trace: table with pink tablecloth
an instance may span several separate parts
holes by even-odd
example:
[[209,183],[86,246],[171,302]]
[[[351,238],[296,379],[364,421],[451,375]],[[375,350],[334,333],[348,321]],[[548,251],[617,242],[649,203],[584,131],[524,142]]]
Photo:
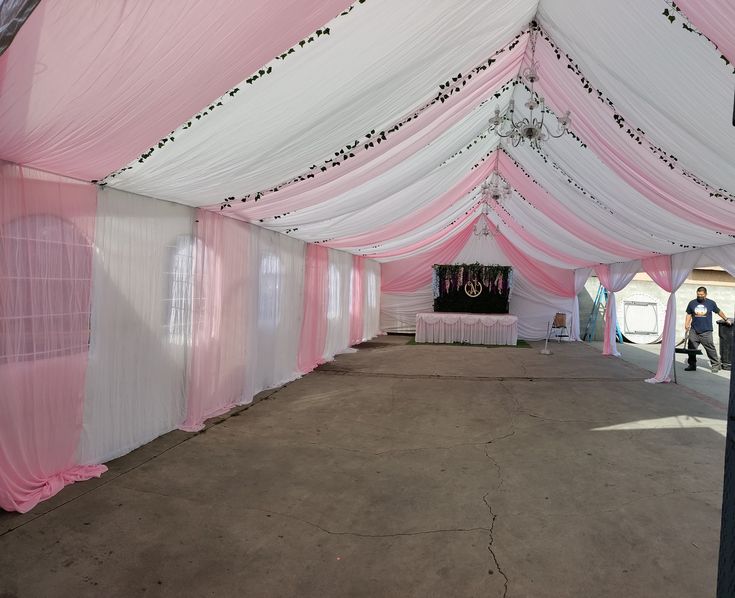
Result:
[[462,343],[482,345],[516,345],[518,336],[517,317],[513,315],[503,314],[480,314],[441,312],[425,312],[416,314],[416,330],[415,339],[417,343]]

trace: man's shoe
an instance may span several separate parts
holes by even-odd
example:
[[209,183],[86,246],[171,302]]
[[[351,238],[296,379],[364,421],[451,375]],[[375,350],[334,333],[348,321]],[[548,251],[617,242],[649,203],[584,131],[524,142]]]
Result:
[[696,366],[688,366],[684,368],[684,371],[696,371]]
[[711,372],[714,373],[718,373],[721,369],[722,368],[718,365],[716,366],[711,366]]

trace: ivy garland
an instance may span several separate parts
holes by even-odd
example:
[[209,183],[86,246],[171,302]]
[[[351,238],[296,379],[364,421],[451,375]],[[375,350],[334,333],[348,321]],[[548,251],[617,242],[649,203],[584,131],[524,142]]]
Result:
[[[198,121],[212,113],[217,108],[223,106],[223,102],[239,93],[242,89],[236,86],[206,108],[198,113],[180,127],[182,131],[190,128]],[[316,30],[312,35],[301,40],[285,52],[273,58],[282,61],[296,52],[298,48],[303,48],[308,44],[315,42],[319,37],[330,35],[331,31],[330,27],[325,27]],[[176,129],[167,136],[163,138],[155,145],[139,156],[136,163],[141,164],[151,156],[156,149],[162,149],[167,143],[175,141]],[[245,80],[245,84],[252,85],[258,80],[273,73],[273,66],[269,65],[262,68]],[[108,180],[114,178],[124,172],[132,169],[135,165],[131,164],[121,168],[109,174],[100,180],[94,179],[90,181],[101,186],[105,186]],[[337,16],[340,17],[348,15],[358,4],[364,4],[367,0],[357,0]]]
[[[706,35],[695,28],[687,17],[676,4],[673,0],[663,0],[670,7],[663,10],[662,15],[667,17],[668,21],[673,24],[678,16],[682,19],[682,28],[689,32],[693,33],[705,39],[719,52],[721,51],[717,44]],[[729,59],[721,53],[720,53],[720,57],[728,66],[731,64]],[[733,74],[735,74],[735,65],[733,69]]]
[[679,165],[679,161],[677,157],[669,153],[649,140],[645,131],[640,128],[627,124],[625,119],[616,108],[613,101],[591,83],[584,75],[581,70],[568,53],[562,52],[556,44],[547,33],[540,29],[540,34],[550,45],[558,60],[562,60],[562,55],[566,58],[567,66],[579,79],[584,89],[590,94],[594,93],[598,100],[609,108],[613,113],[612,118],[621,129],[625,129],[626,133],[637,143],[645,146],[672,171],[678,170],[680,174],[688,178],[709,192],[710,197],[724,199],[730,202],[735,202],[735,196],[725,189],[715,187],[704,181]]
[[315,164],[309,167],[308,172],[296,176],[272,188],[251,193],[239,198],[232,196],[225,198],[220,205],[220,210],[231,208],[236,201],[246,202],[251,200],[255,202],[290,185],[310,179],[321,173],[341,165],[348,160],[354,158],[358,153],[369,150],[386,141],[389,136],[397,132],[404,126],[417,119],[430,108],[438,103],[444,103],[453,95],[462,91],[471,79],[487,69],[498,60],[498,56],[513,49],[519,44],[521,39],[529,31],[524,29],[514,37],[512,41],[495,52],[487,59],[464,74],[460,73],[439,84],[437,94],[430,100],[395,123],[392,127],[380,131],[372,130],[338,150],[321,164]]

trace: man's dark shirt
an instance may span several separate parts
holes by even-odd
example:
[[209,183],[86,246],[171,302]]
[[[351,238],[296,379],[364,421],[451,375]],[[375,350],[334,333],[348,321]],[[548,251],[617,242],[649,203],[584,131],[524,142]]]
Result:
[[687,307],[686,312],[692,316],[692,328],[698,333],[713,331],[713,327],[712,314],[720,311],[716,303],[710,299],[706,298],[701,303],[697,299],[690,301]]

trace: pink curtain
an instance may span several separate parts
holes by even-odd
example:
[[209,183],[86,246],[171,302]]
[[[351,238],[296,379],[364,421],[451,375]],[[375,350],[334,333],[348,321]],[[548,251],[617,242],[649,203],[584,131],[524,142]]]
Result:
[[436,264],[449,264],[453,262],[467,243],[473,232],[473,224],[470,224],[445,243],[436,248],[406,259],[383,263],[381,267],[381,291],[385,293],[412,292],[430,283],[432,279],[432,266]]
[[300,372],[307,373],[324,362],[323,356],[328,328],[327,311],[328,307],[329,291],[328,269],[329,265],[329,251],[327,247],[320,245],[308,244],[306,249],[304,289],[304,309],[298,357],[298,367]]
[[250,232],[247,224],[204,210],[198,210],[196,229],[197,242],[195,260],[195,300],[192,344],[186,418],[181,427],[185,431],[196,431],[202,429],[206,419],[221,414],[250,397],[243,364],[247,363],[247,353],[254,348],[249,345],[247,315],[252,308],[248,286],[258,283],[252,279]]
[[94,2],[74,0],[43,0],[20,30],[12,44],[0,58],[0,73],[4,73],[0,98],[0,153],[5,159],[88,180],[99,179],[132,160],[259,68],[309,35],[347,8],[353,0],[228,0],[160,2]]
[[623,289],[632,279],[640,269],[640,262],[637,260],[632,262],[599,265],[595,267],[595,271],[601,283],[608,291],[608,297],[605,312],[605,321],[603,355],[621,356],[616,347],[616,340],[617,318],[615,293]]
[[353,263],[351,279],[350,331],[350,345],[358,344],[363,341],[363,316],[364,294],[364,257],[353,255]]
[[67,484],[101,475],[107,468],[101,465],[77,466],[76,452],[82,425],[84,393],[90,334],[90,299],[96,201],[96,187],[7,163],[0,163],[0,508],[26,513],[39,502],[52,496]]
[[518,249],[505,237],[499,233],[495,233],[495,241],[508,259],[513,268],[518,270],[529,282],[541,289],[558,296],[572,298],[576,296],[575,287],[575,275],[574,270],[565,270],[533,259]]

